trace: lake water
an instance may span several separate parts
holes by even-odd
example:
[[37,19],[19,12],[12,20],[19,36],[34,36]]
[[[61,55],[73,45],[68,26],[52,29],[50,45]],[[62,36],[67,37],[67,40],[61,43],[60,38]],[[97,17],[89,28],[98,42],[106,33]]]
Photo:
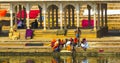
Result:
[[67,56],[0,56],[0,63],[120,63],[120,57],[109,56],[105,57],[104,56],[94,57],[81,57],[75,56],[77,57]]

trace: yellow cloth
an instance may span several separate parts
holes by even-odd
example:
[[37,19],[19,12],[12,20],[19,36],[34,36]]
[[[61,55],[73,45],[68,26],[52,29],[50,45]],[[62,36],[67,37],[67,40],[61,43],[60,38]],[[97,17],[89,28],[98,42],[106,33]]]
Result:
[[11,31],[9,34],[9,38],[12,39],[13,33]]
[[18,34],[20,33],[16,31],[16,33],[14,30],[13,35],[13,39],[18,39],[20,34]]

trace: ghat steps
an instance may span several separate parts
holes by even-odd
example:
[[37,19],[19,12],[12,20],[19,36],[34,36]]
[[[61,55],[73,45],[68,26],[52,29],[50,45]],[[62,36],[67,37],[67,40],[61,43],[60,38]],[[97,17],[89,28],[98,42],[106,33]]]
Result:
[[[10,39],[6,40],[1,39],[0,44],[0,51],[3,52],[52,52],[52,50],[50,46],[50,41],[53,39],[49,39],[45,40],[41,39],[33,40],[35,39],[27,40],[8,40]],[[86,52],[100,52],[98,51],[103,50],[103,52],[120,52],[119,48],[120,50],[120,40],[118,39],[112,39],[114,40],[110,39],[103,38],[101,39],[87,39],[89,44],[89,47]],[[79,52],[84,52],[84,50],[80,47],[76,47],[76,51]],[[26,44],[35,44],[33,45],[27,46]],[[42,45],[34,45],[36,44],[44,44]],[[7,39],[6,37],[5,39]]]

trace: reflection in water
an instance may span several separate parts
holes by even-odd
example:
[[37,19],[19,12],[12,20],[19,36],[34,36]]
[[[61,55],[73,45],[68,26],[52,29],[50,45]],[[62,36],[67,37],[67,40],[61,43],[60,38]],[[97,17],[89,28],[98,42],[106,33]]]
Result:
[[26,60],[26,63],[35,63],[34,60],[30,59]]
[[61,61],[60,60],[60,56],[56,56],[55,58],[54,56],[51,62],[52,63],[60,63]]
[[88,60],[85,56],[82,61],[82,63],[88,63]]
[[7,58],[0,58],[0,63],[9,63],[9,59]]
[[0,56],[0,63],[120,63],[120,59],[119,61],[120,57],[111,57],[113,56],[109,57],[103,57],[105,56],[96,57],[85,57],[71,56]]
[[108,59],[109,58],[100,56],[97,61],[99,62],[97,63],[108,63]]

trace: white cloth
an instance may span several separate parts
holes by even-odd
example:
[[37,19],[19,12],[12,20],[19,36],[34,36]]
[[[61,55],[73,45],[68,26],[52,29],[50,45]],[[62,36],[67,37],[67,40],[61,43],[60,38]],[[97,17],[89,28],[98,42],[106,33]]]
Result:
[[81,47],[86,48],[90,47],[89,46],[87,42],[83,43],[81,43]]
[[66,46],[71,44],[71,41],[67,41]]

